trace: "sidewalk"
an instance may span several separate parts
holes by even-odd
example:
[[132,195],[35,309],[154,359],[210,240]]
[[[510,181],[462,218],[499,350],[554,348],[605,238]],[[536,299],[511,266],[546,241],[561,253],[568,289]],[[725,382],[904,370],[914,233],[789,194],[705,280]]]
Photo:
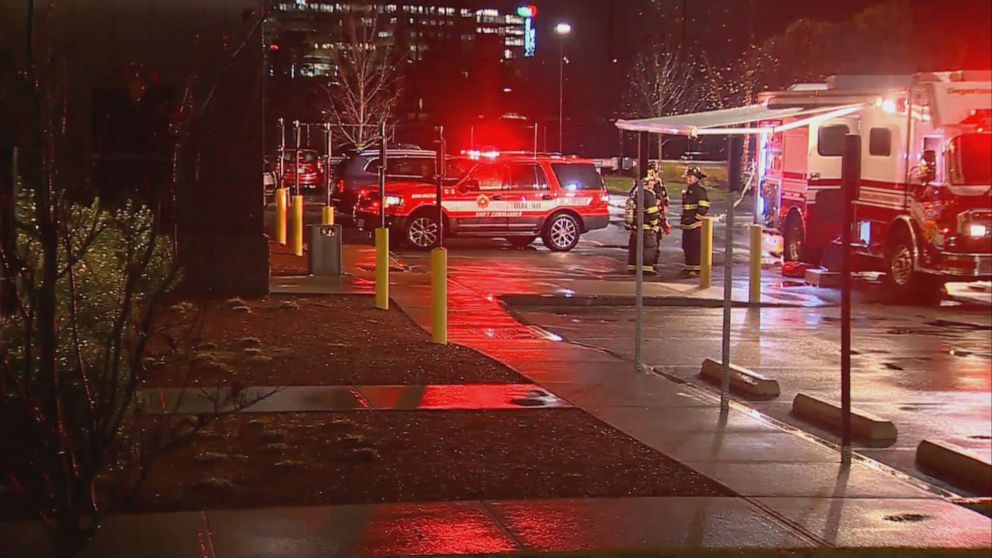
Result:
[[[502,361],[550,393],[733,490],[735,497],[664,497],[444,502],[230,510],[115,516],[109,519],[84,556],[201,556],[211,558],[493,554],[527,550],[532,552],[685,549],[756,549],[752,552],[734,551],[733,556],[768,556],[771,549],[860,548],[858,555],[870,556],[872,547],[933,549],[941,556],[953,549],[978,549],[973,555],[985,555],[992,544],[992,520],[951,503],[925,485],[892,474],[870,460],[857,457],[844,465],[837,450],[735,403],[725,415],[713,393],[660,376],[634,372],[631,364],[602,351],[565,343],[516,321],[494,294],[464,278],[449,280],[449,339]],[[351,275],[341,278],[272,278],[272,293],[369,293],[373,288],[363,267],[371,248],[348,247]],[[393,273],[392,301],[425,330],[431,330],[430,286],[428,273]],[[47,543],[38,524],[0,523],[0,548],[5,556],[37,556]],[[524,294],[564,294],[554,289],[602,295],[590,282],[572,281],[567,287],[551,282]],[[667,291],[692,298],[693,291]],[[696,298],[709,301],[709,292]]]
[[[758,544],[769,548],[793,546],[982,548],[992,545],[992,520],[943,500],[938,492],[921,483],[889,473],[874,461],[856,456],[850,465],[843,464],[837,450],[735,403],[727,415],[720,413],[718,398],[713,393],[655,375],[635,373],[631,364],[599,350],[558,342],[542,332],[518,323],[492,294],[469,277],[449,280],[449,339],[496,358],[556,395],[653,448],[724,484],[741,497],[720,500],[721,513],[698,502],[696,544],[703,546],[749,546],[756,541],[742,533],[729,533],[718,527],[729,513],[735,523],[756,520],[766,528]],[[636,531],[660,533],[677,519],[668,517],[679,502],[631,502],[621,499],[562,503],[530,502],[535,510],[548,506],[566,506],[559,519],[542,527],[548,539],[571,541],[573,518],[582,509],[612,518]],[[628,297],[633,294],[632,282],[543,279],[525,287],[518,282],[506,283],[515,295],[565,297]],[[392,300],[425,330],[431,330],[429,274],[424,278],[396,278],[391,292]],[[722,289],[701,290],[690,285],[650,283],[644,287],[647,296],[707,304],[722,299]],[[802,306],[824,304],[817,297],[766,290],[766,302]],[[273,292],[334,292],[313,279],[299,279],[290,286],[274,287]],[[588,540],[601,542],[600,548],[633,548],[620,539],[604,538],[605,530]],[[516,524],[502,524],[529,548],[536,548]],[[669,510],[663,517],[634,510],[641,505]],[[650,547],[661,540],[641,535],[639,548]],[[735,300],[746,302],[746,291],[735,288]],[[577,543],[568,549],[589,548]],[[353,285],[367,287],[361,280]]]

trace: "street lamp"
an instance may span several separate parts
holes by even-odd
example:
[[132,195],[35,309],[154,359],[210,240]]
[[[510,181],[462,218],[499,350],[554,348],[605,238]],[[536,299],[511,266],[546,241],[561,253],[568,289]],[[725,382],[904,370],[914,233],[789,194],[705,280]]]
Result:
[[555,27],[555,33],[560,36],[559,76],[559,151],[564,155],[563,138],[563,77],[564,55],[564,38],[571,33],[572,28],[570,24],[565,22],[560,22]]

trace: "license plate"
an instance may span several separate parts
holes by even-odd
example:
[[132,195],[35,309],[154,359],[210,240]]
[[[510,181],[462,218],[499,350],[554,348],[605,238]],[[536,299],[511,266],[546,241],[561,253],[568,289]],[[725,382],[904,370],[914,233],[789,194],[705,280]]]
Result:
[[355,220],[355,221],[357,228],[362,229],[366,228],[365,227],[365,220],[360,218],[359,218]]

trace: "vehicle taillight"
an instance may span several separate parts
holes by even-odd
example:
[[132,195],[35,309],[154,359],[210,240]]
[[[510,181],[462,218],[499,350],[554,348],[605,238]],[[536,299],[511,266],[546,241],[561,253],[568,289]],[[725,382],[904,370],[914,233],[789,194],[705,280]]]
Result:
[[344,192],[344,181],[343,179],[339,179],[336,185],[335,192]]

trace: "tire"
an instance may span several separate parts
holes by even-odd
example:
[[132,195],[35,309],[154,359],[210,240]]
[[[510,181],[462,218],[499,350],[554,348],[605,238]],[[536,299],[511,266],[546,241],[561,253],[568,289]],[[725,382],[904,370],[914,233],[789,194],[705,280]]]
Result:
[[422,250],[428,250],[437,247],[441,231],[436,217],[425,212],[412,215],[405,226],[403,238],[404,243],[415,249]]
[[791,261],[804,261],[805,249],[805,233],[801,219],[797,214],[793,213],[787,217],[783,239],[783,259],[788,262]]
[[886,250],[885,261],[885,277],[884,281],[887,292],[891,294],[894,301],[929,305],[939,303],[942,297],[944,280],[940,277],[916,271],[916,253],[911,235],[904,229],[897,232]]
[[511,244],[513,248],[520,249],[525,248],[535,241],[537,237],[535,236],[528,236],[524,237],[508,237],[506,240]]
[[544,227],[544,231],[542,235],[542,239],[546,247],[555,252],[566,252],[571,250],[578,244],[581,229],[578,220],[568,213],[560,213],[551,217]]

